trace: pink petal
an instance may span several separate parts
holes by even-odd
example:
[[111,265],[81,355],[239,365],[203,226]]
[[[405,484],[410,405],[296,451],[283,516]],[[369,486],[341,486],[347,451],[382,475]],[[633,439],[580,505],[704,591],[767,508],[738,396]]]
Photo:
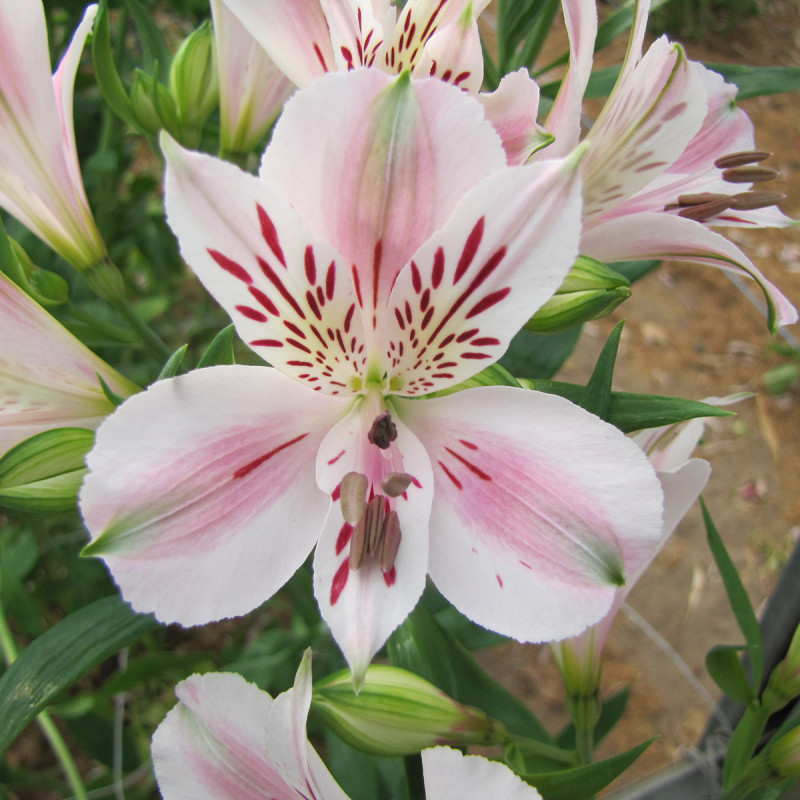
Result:
[[491,93],[480,93],[477,98],[482,104],[487,117],[502,140],[509,165],[517,165],[526,163],[533,153],[546,146],[552,141],[552,137],[537,124],[540,94],[538,85],[530,76],[526,69],[521,69],[503,77],[496,91]]
[[243,0],[221,0],[260,44],[280,70],[296,85],[301,87],[309,85],[314,79],[335,68],[335,64],[328,25],[320,0]]
[[542,303],[555,292],[576,258],[580,221],[579,152],[571,158],[504,170],[486,179],[466,195],[443,228],[421,247],[397,279],[384,320],[385,337],[389,339],[389,374],[394,393],[416,396],[457,384],[502,357],[512,337]]
[[591,72],[598,20],[595,0],[565,0],[562,4],[567,31],[570,43],[570,55],[569,66],[545,125],[547,132],[555,136],[556,140],[548,152],[553,156],[564,156],[578,144],[581,128],[582,100]]
[[298,214],[270,185],[217,158],[187,151],[165,136],[162,141],[168,162],[165,184],[165,199],[169,224],[179,239],[182,255],[210,292],[231,316],[242,339],[276,368],[316,390],[333,395],[350,393],[350,382],[366,372],[366,345],[350,265],[325,243],[311,236]]
[[726,239],[694,220],[661,213],[641,213],[609,220],[583,234],[580,252],[606,262],[648,259],[691,261],[711,265],[733,274],[743,274],[756,280],[764,293],[768,305],[770,329],[774,331],[778,327],[796,322],[798,318],[797,311],[784,295],[764,276],[742,251]]
[[98,431],[97,442],[87,461],[90,470],[81,493],[81,510],[93,540],[87,552],[102,555],[127,600],[139,611],[154,611],[161,620],[191,625],[242,614],[260,605],[280,588],[309,554],[320,532],[330,500],[316,486],[313,463],[325,433],[347,408],[343,401],[317,394],[269,368],[232,366],[198,370],[171,380],[160,381],[121,406]]
[[329,27],[332,47],[336,68],[341,71],[351,70],[360,66],[373,66],[377,52],[384,40],[384,32],[382,26],[376,18],[371,0],[320,0]]
[[462,195],[482,179],[505,166],[505,156],[498,139],[475,100],[438,80],[391,79],[377,70],[357,70],[352,73],[327,76],[288,103],[264,157],[260,178],[288,200],[313,233],[331,244],[358,272],[361,292],[368,320],[373,309],[382,309],[397,274],[421,244],[446,222]]
[[428,559],[428,520],[433,491],[433,480],[430,463],[424,447],[414,435],[395,418],[399,436],[390,449],[382,450],[368,443],[367,433],[375,417],[367,403],[361,402],[327,437],[320,448],[317,471],[319,485],[336,497],[338,484],[346,473],[354,471],[367,475],[379,487],[380,476],[392,472],[403,472],[414,476],[414,483],[393,503],[399,518],[402,538],[393,569],[385,574],[374,559],[365,559],[357,570],[349,569],[352,526],[345,523],[340,502],[333,502],[315,553],[314,566],[315,592],[322,614],[351,667],[355,685],[359,686],[369,663],[394,629],[412,610],[424,588]]
[[492,797],[504,800],[541,800],[541,796],[535,788],[524,782],[504,764],[474,755],[465,755],[459,751],[448,747],[436,747],[421,751],[427,800],[485,800]]
[[477,23],[469,6],[462,15],[443,26],[439,27],[431,37],[424,49],[424,64],[419,71],[420,78],[429,75],[456,86],[469,93],[477,94],[483,82],[483,55]]
[[437,587],[460,611],[483,626],[523,641],[543,641],[573,636],[608,612],[618,585],[651,554],[661,535],[661,492],[656,476],[639,448],[616,429],[559,397],[505,387],[491,387],[458,392],[445,398],[417,401],[397,401],[398,414],[426,446],[434,469],[435,492],[432,510],[429,572]]

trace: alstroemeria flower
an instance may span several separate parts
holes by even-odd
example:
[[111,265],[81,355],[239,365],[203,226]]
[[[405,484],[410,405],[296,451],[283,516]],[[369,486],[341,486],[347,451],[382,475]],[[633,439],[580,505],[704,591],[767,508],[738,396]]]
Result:
[[249,154],[265,135],[279,114],[286,100],[294,90],[294,86],[272,61],[260,45],[221,0],[211,1],[219,73],[220,93],[220,151],[227,155]]
[[0,171],[0,205],[19,220],[74,266],[85,269],[103,260],[106,251],[87,202],[76,151],[72,113],[74,79],[85,40],[91,28],[98,6],[90,5],[54,75],[49,74],[50,62],[46,24],[41,0],[0,0]]
[[[755,152],[752,124],[745,113],[734,106],[736,87],[725,83],[721,76],[686,58],[682,48],[661,37],[642,55],[650,0],[639,0],[630,43],[618,82],[586,139],[592,143],[584,163],[584,225],[580,252],[606,262],[646,259],[670,259],[704,263],[757,280],[767,299],[770,329],[797,321],[797,311],[737,246],[709,228],[715,225],[761,226],[794,224],[773,206],[782,196],[759,188],[774,172],[757,165],[767,154]],[[563,0],[571,48],[570,68],[545,129],[556,136],[556,141],[542,156],[565,155],[580,139],[580,104],[590,72],[597,24],[595,0]]]
[[0,272],[0,455],[37,433],[60,427],[79,427],[95,429],[115,408],[103,393],[98,374],[117,395],[128,396],[139,389],[95,355],[10,280]]
[[500,141],[475,100],[441,81],[390,77],[374,69],[328,75],[288,101],[257,178],[213,157],[185,151],[165,137],[167,213],[186,261],[231,316],[242,339],[275,368],[234,366],[200,370],[156,385],[124,404],[100,430],[81,498],[85,521],[94,539],[86,552],[103,556],[129,602],[166,620],[195,624],[249,611],[276,592],[315,547],[315,595],[358,680],[372,657],[420,598],[427,572],[450,601],[478,623],[522,640],[546,640],[575,634],[608,611],[617,584],[646,557],[660,533],[660,488],[643,454],[617,430],[559,397],[507,387],[486,387],[421,401],[416,397],[457,385],[501,357],[514,333],[560,284],[576,257],[580,214],[579,155],[527,167],[508,168]]
[[[235,673],[213,673],[192,676],[175,687],[180,702],[168,714],[152,738],[152,760],[163,800],[348,800],[306,737],[306,722],[312,695],[310,656],[305,656],[298,670],[294,687],[274,699]],[[508,800],[541,800],[538,792],[515,775],[505,765],[445,747],[436,747],[422,752],[427,800],[483,800],[491,795]]]
[[537,123],[540,90],[525,69],[505,76],[494,93],[479,93],[483,80],[483,58],[477,19],[491,0],[407,0],[399,15],[391,0],[315,0],[299,3],[294,0],[218,0],[238,17],[282,71],[299,87],[306,87],[315,79],[329,72],[351,70],[361,66],[372,67],[397,76],[408,69],[414,78],[436,77],[478,97],[484,106],[486,114],[501,138],[510,164],[522,164],[537,150],[552,141]]
[[[664,493],[664,524],[661,539],[646,561],[630,574],[626,586],[619,587],[610,610],[600,622],[588,628],[579,635],[556,643],[552,648],[563,677],[572,692],[580,685],[589,695],[599,686],[602,663],[602,651],[612,625],[633,587],[672,534],[705,487],[711,472],[710,464],[704,460],[690,456],[703,435],[704,419],[694,419],[684,424],[644,430],[631,437],[647,455],[657,474]],[[720,400],[708,400],[721,405],[738,401],[740,395]]]

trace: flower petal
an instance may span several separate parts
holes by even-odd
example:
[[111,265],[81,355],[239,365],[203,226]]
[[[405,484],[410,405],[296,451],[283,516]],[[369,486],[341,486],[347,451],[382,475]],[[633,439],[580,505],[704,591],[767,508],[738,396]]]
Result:
[[424,244],[397,278],[383,322],[388,342],[389,377],[394,392],[408,396],[424,394],[459,383],[500,358],[511,339],[533,313],[554,293],[575,261],[580,223],[580,183],[577,176],[582,149],[568,159],[506,169],[484,180],[466,195],[443,228]]
[[329,500],[317,488],[314,473],[315,454],[327,430],[346,412],[346,402],[310,391],[271,368],[228,366],[198,370],[171,380],[160,381],[121,406],[98,431],[97,442],[87,461],[90,470],[81,493],[81,510],[93,540],[84,552],[103,557],[128,601],[139,611],[154,611],[161,620],[193,625],[245,613],[269,598],[294,573],[312,549],[324,521]]
[[228,311],[242,339],[276,368],[315,389],[333,395],[350,393],[349,383],[366,371],[366,348],[360,315],[356,310],[357,297],[349,267],[326,243],[313,238],[296,212],[273,187],[230,164],[207,155],[186,151],[166,136],[161,140],[168,162],[165,184],[165,199],[169,223],[180,241],[182,255],[217,301]]
[[477,94],[483,82],[483,53],[477,24],[471,5],[467,5],[465,11],[446,25],[439,27],[431,37],[424,49],[424,57],[413,74],[423,77],[430,75],[472,94]]
[[[369,663],[394,629],[412,610],[424,588],[428,559],[428,520],[433,493],[433,479],[430,462],[422,444],[399,420],[395,420],[398,436],[389,449],[383,451],[367,442],[367,432],[374,418],[359,404],[326,438],[319,450],[317,473],[320,487],[338,497],[337,488],[344,474],[353,471],[372,477],[377,472],[403,472],[414,476],[414,484],[394,500],[402,537],[393,568],[385,573],[374,558],[365,559],[357,570],[349,567],[353,527],[345,521],[338,498],[332,505],[315,553],[314,566],[314,590],[322,613],[351,667],[355,685],[359,686]],[[376,466],[375,460],[386,462]]]
[[376,19],[372,2],[368,0],[320,0],[328,25],[336,68],[341,71],[351,70],[360,66],[372,66],[378,51],[384,40],[384,32],[381,23]]
[[302,87],[309,85],[314,79],[335,68],[335,63],[327,21],[320,0],[306,0],[302,3],[295,0],[221,0],[260,44],[272,60],[295,85]]
[[547,132],[555,136],[556,140],[549,150],[550,156],[564,156],[578,144],[581,128],[582,100],[591,72],[598,21],[595,0],[565,0],[562,4],[570,46],[569,66],[545,125]]
[[422,758],[427,800],[483,800],[490,797],[502,798],[502,800],[541,800],[541,796],[535,788],[525,783],[504,764],[473,755],[465,755],[456,749],[445,747],[424,749],[421,754]]
[[327,76],[288,103],[262,163],[261,179],[284,196],[315,235],[330,243],[348,264],[355,265],[368,321],[374,309],[382,310],[398,272],[423,242],[444,224],[463,195],[480,180],[505,166],[505,154],[478,102],[452,87],[435,80],[410,81],[407,75],[393,80],[376,69]]
[[779,327],[796,322],[798,318],[797,311],[780,290],[765,277],[741,250],[725,238],[693,220],[667,214],[651,212],[629,215],[609,220],[585,232],[581,242],[581,252],[605,262],[652,259],[689,261],[711,265],[733,274],[745,275],[755,280],[764,292],[768,308],[768,325],[773,332]]
[[399,416],[425,444],[434,468],[435,494],[431,513],[429,574],[439,589],[460,611],[483,626],[523,641],[543,641],[575,635],[607,613],[618,585],[651,554],[661,534],[661,492],[656,476],[639,448],[611,426],[559,397],[505,387],[487,387],[462,391],[443,398],[397,402]]

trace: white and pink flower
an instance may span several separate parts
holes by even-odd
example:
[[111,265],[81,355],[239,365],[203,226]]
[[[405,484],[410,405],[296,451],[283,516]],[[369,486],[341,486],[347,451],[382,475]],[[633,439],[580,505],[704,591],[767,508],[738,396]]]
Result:
[[500,358],[516,331],[557,288],[576,258],[580,215],[579,155],[525,167],[507,167],[502,144],[475,100],[441,81],[397,79],[366,69],[326,76],[289,100],[257,178],[213,157],[185,151],[165,136],[167,212],[187,262],[232,317],[243,340],[275,367],[219,366],[161,382],[126,403],[100,429],[80,503],[92,540],[86,551],[103,557],[133,607],[189,626],[250,611],[276,592],[315,547],[314,580],[317,602],[359,681],[374,654],[417,602],[428,574],[453,604],[480,624],[527,642],[572,636],[605,614],[623,577],[646,559],[660,535],[661,491],[642,451],[617,430],[559,397],[503,386],[467,390],[435,399],[418,397],[455,386]]

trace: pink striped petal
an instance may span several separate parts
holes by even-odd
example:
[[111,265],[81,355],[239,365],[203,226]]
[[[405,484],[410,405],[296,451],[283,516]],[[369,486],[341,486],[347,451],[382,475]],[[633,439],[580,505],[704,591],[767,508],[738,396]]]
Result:
[[336,68],[327,21],[320,0],[225,0],[221,0],[260,44],[280,70],[297,86],[304,87],[323,74]]
[[779,327],[797,322],[797,311],[789,301],[758,269],[740,249],[726,239],[693,220],[662,213],[640,213],[612,219],[585,232],[581,241],[581,252],[607,262],[649,259],[690,261],[714,266],[733,274],[742,274],[755,280],[763,291],[767,302],[770,329],[774,331]]
[[311,388],[333,395],[350,393],[350,383],[366,372],[366,346],[350,267],[327,244],[312,237],[297,212],[268,184],[217,158],[184,150],[165,134],[161,142],[168,160],[165,182],[165,200],[169,224],[178,237],[183,257],[234,322],[241,338],[272,365]]
[[314,472],[315,455],[327,430],[346,412],[345,402],[315,393],[270,368],[230,366],[198,370],[174,379],[158,382],[120,407],[98,431],[97,442],[87,461],[90,470],[81,493],[81,510],[93,540],[86,552],[103,557],[127,600],[139,611],[153,611],[163,621],[192,625],[246,613],[270,597],[294,573],[312,549],[322,527],[330,500],[317,487]]
[[375,17],[373,5],[369,0],[320,0],[328,24],[336,68],[341,71],[348,71],[361,66],[372,66],[375,61],[376,55],[384,40],[384,31],[380,21]]
[[424,441],[434,468],[435,494],[431,513],[429,574],[440,590],[464,615],[488,628],[523,641],[543,641],[573,636],[605,615],[624,577],[647,559],[660,539],[662,496],[656,476],[639,448],[619,431],[559,397],[504,387],[490,387],[459,392],[443,398],[396,403],[399,415],[419,439]]
[[504,764],[474,755],[465,755],[456,749],[445,747],[428,748],[421,752],[427,800],[485,800],[490,797],[505,800],[541,800],[541,796],[536,789],[523,781]]
[[315,235],[330,243],[348,264],[355,264],[368,320],[374,309],[382,310],[397,274],[421,244],[446,222],[461,197],[480,180],[505,167],[505,156],[497,137],[475,100],[438,80],[411,81],[406,77],[392,79],[377,70],[358,70],[352,73],[328,76],[289,102],[262,161],[261,179],[284,196]]
[[570,55],[569,66],[545,125],[546,131],[554,136],[556,140],[548,152],[553,156],[563,156],[570,152],[579,142],[581,129],[582,100],[591,72],[598,21],[595,0],[565,0],[562,4],[566,26],[570,44]]
[[518,165],[526,163],[532,154],[552,143],[552,136],[537,124],[540,95],[538,84],[532,79],[526,69],[520,69],[503,77],[496,91],[491,93],[480,93],[477,98],[482,104],[487,117],[502,140],[509,165]]
[[477,95],[483,82],[483,53],[476,20],[472,8],[468,5],[463,14],[437,29],[428,42],[424,50],[424,58],[415,73],[422,77],[429,75],[456,86],[467,92]]
[[555,291],[575,261],[580,225],[580,185],[577,175],[582,149],[569,159],[507,169],[490,177],[468,193],[440,232],[433,235],[413,257],[408,267],[398,276],[385,317],[390,379],[395,393],[408,396],[424,394],[456,384],[502,357],[512,336]]
[[[315,553],[314,568],[315,592],[322,614],[351,667],[355,686],[359,686],[370,661],[394,629],[412,610],[424,588],[428,559],[428,520],[433,493],[433,480],[429,458],[420,441],[396,418],[398,438],[389,449],[382,450],[367,442],[367,433],[375,417],[367,402],[361,402],[326,438],[319,451],[317,473],[319,486],[335,497]],[[353,527],[345,521],[338,498],[339,484],[343,476],[350,471],[366,474],[373,488],[369,495],[381,493],[380,479],[391,471],[413,475],[414,481],[401,496],[389,501],[398,515],[402,537],[394,565],[387,573],[382,570],[376,559],[366,557],[358,569],[350,569],[349,564]]]

